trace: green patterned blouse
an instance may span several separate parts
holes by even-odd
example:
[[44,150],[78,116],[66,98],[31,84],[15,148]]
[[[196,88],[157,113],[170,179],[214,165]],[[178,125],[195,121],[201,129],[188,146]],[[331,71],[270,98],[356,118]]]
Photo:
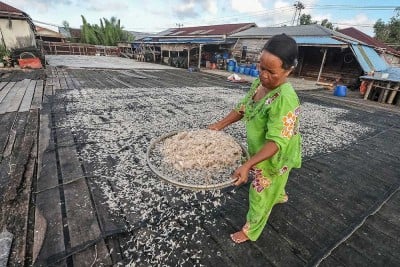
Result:
[[267,175],[272,177],[280,175],[294,168],[299,168],[301,165],[301,137],[299,130],[300,103],[297,95],[290,83],[285,83],[271,91],[258,101],[252,100],[260,83],[260,79],[256,79],[253,83],[250,90],[242,100],[238,104],[234,110],[242,114],[246,125],[248,150],[251,156],[255,155],[268,141],[274,141],[280,150],[272,157],[257,164],[257,168],[261,169]]

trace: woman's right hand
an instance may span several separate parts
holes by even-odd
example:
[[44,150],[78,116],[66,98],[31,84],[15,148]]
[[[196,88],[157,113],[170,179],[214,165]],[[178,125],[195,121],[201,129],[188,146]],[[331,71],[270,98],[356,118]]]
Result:
[[207,129],[218,131],[220,131],[222,128],[218,122],[213,124],[212,124],[207,127]]

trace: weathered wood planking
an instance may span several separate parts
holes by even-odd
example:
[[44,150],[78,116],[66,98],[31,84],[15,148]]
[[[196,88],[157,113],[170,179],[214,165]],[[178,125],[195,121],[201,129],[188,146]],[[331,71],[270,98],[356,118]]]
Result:
[[17,115],[16,111],[12,113],[8,113],[1,115],[0,116],[0,123],[2,130],[1,128],[0,135],[0,162],[1,162],[5,148],[9,139],[10,134],[12,134],[11,129],[13,125]]
[[2,81],[4,82],[0,82],[0,93],[1,91],[9,82]]
[[43,80],[38,80],[35,87],[35,91],[31,105],[30,109],[40,109],[42,106],[42,101],[44,90],[44,84]]
[[14,82],[9,82],[0,92],[0,114],[4,114],[6,112],[7,108],[6,101],[5,99],[10,91],[16,83]]
[[[18,111],[19,108],[21,104],[23,98],[25,94],[30,81],[29,79],[24,79],[23,81],[17,82],[17,84],[11,89],[16,92],[15,93],[12,98],[10,98],[8,99],[9,103],[6,112],[11,112]],[[13,94],[8,94],[11,95]]]
[[[304,264],[303,260],[297,254],[301,253],[300,249],[295,254],[291,252],[297,248],[289,246],[292,245],[286,241],[276,230],[269,225],[264,228],[264,232],[257,241],[257,243],[250,242],[251,246],[258,250],[267,258],[271,260],[274,265],[279,266],[300,266]],[[229,223],[236,227],[241,228],[244,224],[246,215],[248,210],[248,206],[241,202],[234,201],[233,205],[236,209],[232,209],[226,205],[222,206],[220,210],[227,221]],[[274,209],[279,209],[279,206],[275,206]],[[281,220],[280,224],[284,224],[285,222]],[[242,214],[242,216],[237,216],[238,213]],[[275,244],[280,244],[279,246],[275,246]],[[276,221],[275,224],[279,224]]]
[[29,111],[29,110],[31,106],[32,100],[35,92],[36,82],[35,80],[30,80],[30,81],[26,89],[26,91],[21,103],[18,111],[20,112],[24,112]]
[[11,254],[9,262],[9,266],[24,264],[26,259],[29,205],[31,193],[31,189],[36,159],[36,151],[35,147],[37,126],[38,122],[38,114],[36,110],[32,112],[18,113],[17,123],[13,127],[16,134],[14,142],[9,142],[8,146],[12,147],[11,152],[0,164],[0,168],[3,169],[5,163],[8,170],[8,181],[3,201],[2,209],[7,210],[7,213],[2,213],[1,220],[5,224],[1,226],[7,228],[15,237],[11,249]]
[[[42,111],[40,119],[39,141],[38,152],[38,171],[36,201],[36,213],[37,218],[41,214],[44,218],[46,225],[43,225],[42,220],[35,220],[34,251],[34,256],[38,266],[49,265],[52,260],[56,260],[54,255],[61,255],[65,250],[62,214],[61,212],[60,193],[57,170],[57,166],[54,140],[51,135],[49,114]],[[59,264],[64,265],[67,263],[63,259]]]
[[[66,217],[68,224],[71,246],[73,248],[102,237],[102,233],[96,217],[96,210],[92,203],[91,194],[86,181],[75,146],[57,148],[61,173],[62,177],[66,211]],[[95,247],[90,247],[86,250],[74,255],[73,254],[74,263],[78,266],[86,266],[92,264],[95,260],[96,252],[103,256],[98,258],[99,263],[107,264],[111,264],[111,259],[108,255],[108,251],[103,239],[100,240]]]

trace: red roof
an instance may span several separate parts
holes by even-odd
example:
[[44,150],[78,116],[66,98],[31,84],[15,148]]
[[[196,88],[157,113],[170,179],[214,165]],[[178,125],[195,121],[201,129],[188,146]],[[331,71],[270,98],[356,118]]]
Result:
[[19,13],[23,14],[24,12],[7,4],[3,3],[5,2],[0,2],[0,11],[12,13]]
[[389,52],[400,56],[400,52],[391,47],[390,47],[386,45],[380,41],[352,27],[348,28],[337,30],[341,33],[347,35],[351,37],[367,44],[378,48],[382,48]]
[[257,25],[254,23],[242,23],[238,24],[224,24],[220,25],[200,26],[191,27],[173,28],[169,29],[166,31],[159,34],[166,36],[196,36],[219,35],[227,35],[235,33],[241,31],[245,30],[251,27],[255,27]]

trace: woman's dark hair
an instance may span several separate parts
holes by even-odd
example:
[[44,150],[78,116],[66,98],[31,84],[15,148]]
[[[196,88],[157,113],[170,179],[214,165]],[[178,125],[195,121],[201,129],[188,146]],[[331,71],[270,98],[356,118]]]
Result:
[[263,51],[267,51],[281,59],[283,63],[282,67],[286,70],[290,69],[292,67],[297,67],[298,49],[297,44],[295,40],[291,37],[285,34],[281,34],[277,35],[271,37],[263,47]]

